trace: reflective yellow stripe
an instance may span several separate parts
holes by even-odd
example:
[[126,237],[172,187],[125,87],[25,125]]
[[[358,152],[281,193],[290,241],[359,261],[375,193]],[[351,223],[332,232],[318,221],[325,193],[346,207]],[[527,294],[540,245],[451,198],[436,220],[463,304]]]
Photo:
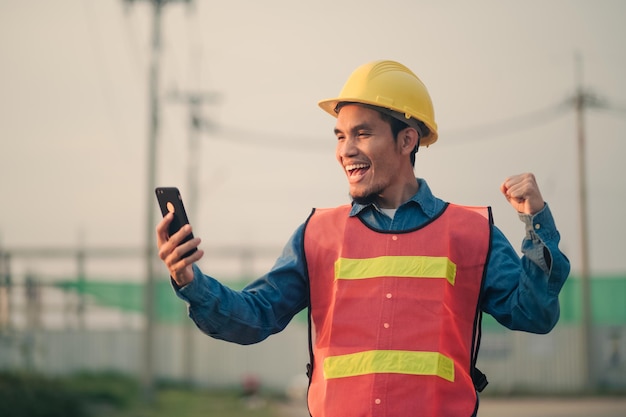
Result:
[[453,286],[455,282],[456,265],[446,257],[408,256],[384,256],[375,258],[359,259],[339,258],[335,263],[335,279],[363,279],[386,276],[394,276],[410,278],[446,278]]
[[430,375],[440,377],[454,383],[454,367],[453,360],[437,352],[400,351],[396,350],[373,350],[344,355],[328,357],[324,361],[324,378],[329,379],[356,376],[377,373],[391,373],[417,375]]

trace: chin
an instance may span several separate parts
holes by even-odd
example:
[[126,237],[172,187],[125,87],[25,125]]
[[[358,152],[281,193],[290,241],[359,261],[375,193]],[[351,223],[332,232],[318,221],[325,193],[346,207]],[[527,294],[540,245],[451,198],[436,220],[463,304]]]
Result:
[[354,202],[362,205],[366,205],[370,204],[375,203],[378,197],[378,194],[374,193],[370,194],[362,195],[358,195],[350,194],[350,196],[353,201]]

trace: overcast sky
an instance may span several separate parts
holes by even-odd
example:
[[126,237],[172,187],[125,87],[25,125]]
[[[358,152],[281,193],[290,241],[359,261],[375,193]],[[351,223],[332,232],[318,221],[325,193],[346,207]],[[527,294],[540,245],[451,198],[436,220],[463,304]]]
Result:
[[[353,69],[373,59],[396,59],[411,68],[426,84],[434,103],[441,139],[417,155],[416,175],[426,179],[437,196],[459,204],[492,205],[496,223],[519,249],[524,228],[498,190],[505,176],[527,171],[536,173],[544,197],[551,206],[562,235],[562,245],[577,270],[580,257],[576,130],[573,107],[560,107],[575,91],[575,52],[582,57],[584,87],[606,100],[608,109],[590,109],[585,112],[592,272],[626,272],[626,224],[622,209],[626,199],[626,137],[626,1],[417,1],[332,1],[242,0],[224,2],[196,1],[194,8],[173,1],[165,7],[162,20],[161,115],[157,185],[178,185],[184,196],[191,194],[187,180],[188,108],[172,98],[173,92],[217,92],[221,100],[203,107],[203,113],[218,129],[201,134],[198,205],[189,216],[206,245],[245,244],[281,246],[313,208],[348,203],[346,181],[334,157],[334,120],[316,106],[318,100],[335,96]],[[89,245],[144,245],[146,238],[146,166],[151,10],[148,0],[129,5],[121,0],[0,0],[0,244],[7,247],[39,245],[74,245],[82,239]]]

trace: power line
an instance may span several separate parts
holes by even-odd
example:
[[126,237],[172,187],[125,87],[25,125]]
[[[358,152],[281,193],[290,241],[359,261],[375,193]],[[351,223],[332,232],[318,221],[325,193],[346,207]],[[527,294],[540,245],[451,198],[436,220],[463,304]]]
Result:
[[[445,145],[455,145],[491,139],[495,137],[501,138],[542,126],[557,120],[576,108],[577,94],[557,103],[538,110],[510,117],[499,121],[447,131],[440,131],[440,135],[446,139]],[[212,138],[233,143],[265,148],[269,147],[301,152],[327,152],[334,147],[332,135],[325,138],[308,137],[283,133],[276,133],[258,132],[227,126],[219,126],[212,123],[205,126],[212,134]],[[583,98],[585,108],[610,112],[626,116],[626,106],[622,107],[612,104],[596,95],[586,91]]]
[[588,107],[592,110],[598,110],[604,113],[610,113],[611,115],[626,119],[626,105],[619,105],[605,101],[602,105],[594,107]]
[[[205,127],[210,131],[214,139],[240,144],[266,148],[268,147],[301,152],[327,152],[334,148],[334,140],[331,134],[324,138],[308,137],[283,133],[270,133],[258,132],[227,126],[219,126],[210,124]],[[469,140],[474,141],[483,140],[498,136],[504,136],[516,133],[549,123],[557,119],[568,112],[572,106],[567,101],[539,110],[492,123],[445,132],[446,141],[452,139],[453,142],[445,142],[451,145],[460,144],[460,138],[465,143]],[[454,143],[455,139],[459,141]]]
[[298,151],[314,151],[327,152],[334,149],[334,138],[329,133],[328,138],[317,139],[312,137],[307,137],[282,133],[271,133],[257,132],[226,126],[221,126],[209,125],[213,138],[224,140],[230,142],[264,148],[270,147]]
[[476,141],[490,139],[496,136],[501,137],[517,133],[544,125],[558,119],[569,111],[571,107],[567,100],[542,109],[511,117],[506,119],[491,123],[445,132],[446,139],[454,141],[463,139],[463,143],[470,141]]

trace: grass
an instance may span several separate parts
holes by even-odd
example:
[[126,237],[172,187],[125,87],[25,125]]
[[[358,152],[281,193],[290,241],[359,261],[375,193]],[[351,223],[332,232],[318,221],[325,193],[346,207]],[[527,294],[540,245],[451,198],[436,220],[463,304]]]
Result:
[[159,385],[154,394],[154,400],[149,404],[142,400],[139,382],[127,376],[116,374],[80,374],[59,378],[21,372],[13,373],[0,371],[0,416],[5,417],[195,417],[217,416],[222,417],[280,417],[276,404],[283,399],[268,393],[251,399],[243,397],[240,389],[224,390],[211,390],[164,384]]
[[157,392],[154,404],[148,405],[140,401],[136,401],[131,404],[118,408],[112,408],[108,406],[92,408],[93,417],[169,417],[173,416],[182,417],[205,417],[209,416],[234,417],[252,416],[257,417],[279,417],[273,405],[273,400],[263,399],[251,404],[236,391],[212,391],[195,389],[165,388]]

